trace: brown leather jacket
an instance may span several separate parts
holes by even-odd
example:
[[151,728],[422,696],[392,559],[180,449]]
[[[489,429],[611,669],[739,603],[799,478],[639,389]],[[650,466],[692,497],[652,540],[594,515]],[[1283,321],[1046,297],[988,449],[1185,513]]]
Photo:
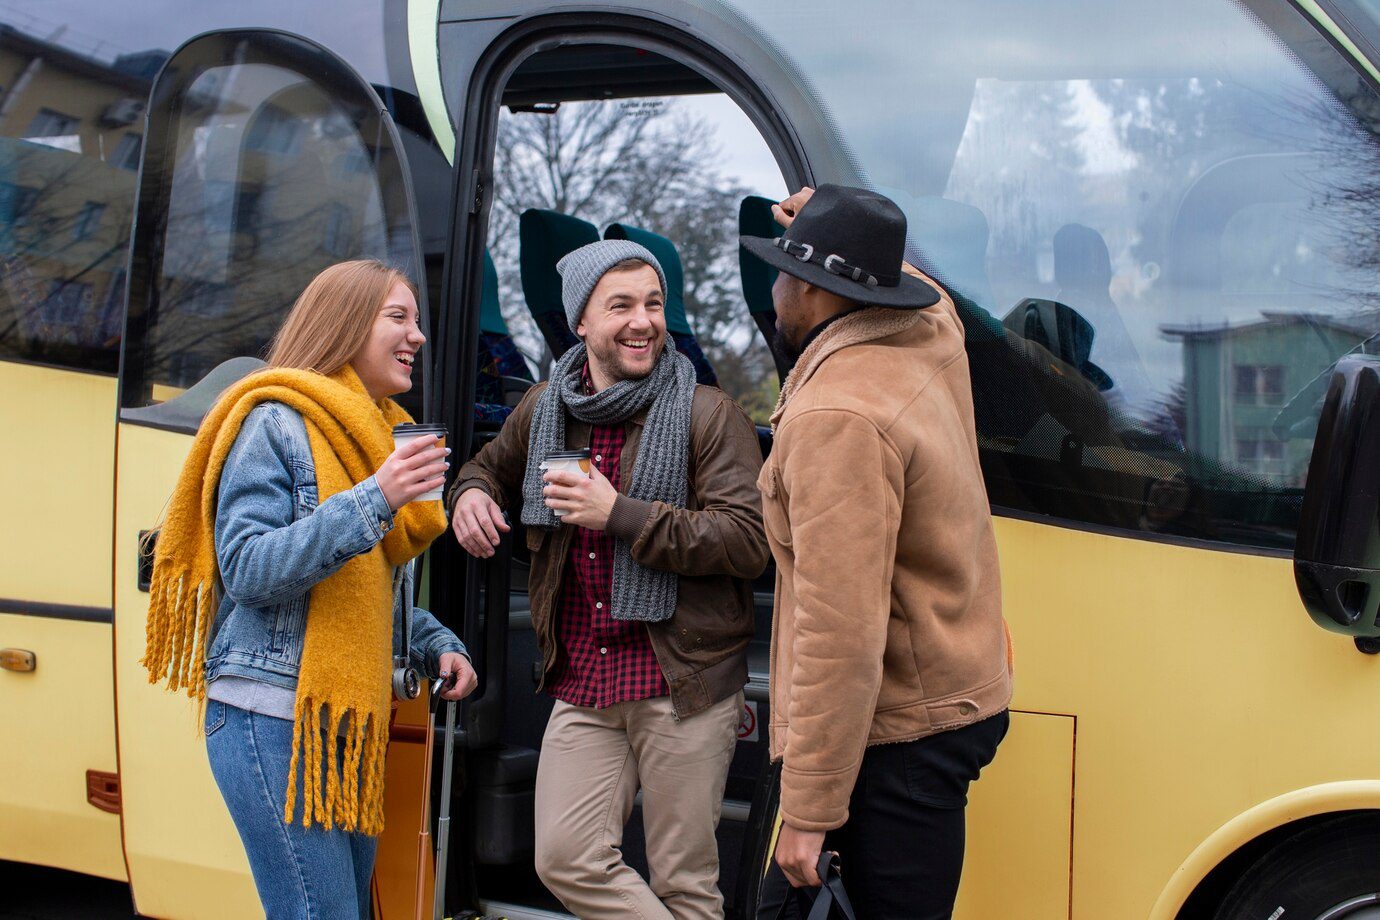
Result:
[[[688,508],[679,509],[661,502],[641,502],[620,493],[609,521],[608,532],[629,544],[636,563],[680,574],[676,609],[669,621],[647,624],[655,655],[670,688],[672,707],[679,718],[694,714],[739,691],[747,681],[746,648],[754,633],[752,580],[763,572],[769,559],[756,480],[763,461],[755,429],[745,412],[718,388],[697,386],[692,403]],[[531,416],[544,383],[533,387],[506,421],[498,437],[461,468],[446,502],[449,509],[466,489],[482,488],[515,519],[526,462]],[[573,530],[563,526],[555,531],[527,528],[527,543],[532,555],[529,590],[533,626],[543,655],[543,687],[550,676],[558,648],[553,614]],[[626,438],[621,457],[619,492],[625,492],[632,479],[646,411],[625,422]],[[589,446],[591,426],[566,415],[566,447],[573,449]]]

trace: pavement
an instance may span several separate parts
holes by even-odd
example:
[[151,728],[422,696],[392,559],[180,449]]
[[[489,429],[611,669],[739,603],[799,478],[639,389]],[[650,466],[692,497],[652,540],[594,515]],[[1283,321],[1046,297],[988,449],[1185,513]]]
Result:
[[0,861],[0,917],[4,920],[128,920],[134,916],[128,884],[43,867]]

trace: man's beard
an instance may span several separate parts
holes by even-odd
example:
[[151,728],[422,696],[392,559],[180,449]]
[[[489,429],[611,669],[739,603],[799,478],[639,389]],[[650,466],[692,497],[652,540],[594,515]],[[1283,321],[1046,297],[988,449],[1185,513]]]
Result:
[[[594,344],[587,341],[586,345],[589,356],[596,359],[604,373],[615,382],[625,380],[641,380],[651,375],[657,365],[654,360],[645,372],[630,369],[623,364],[617,341],[612,342],[610,347],[606,352],[602,343]],[[660,344],[651,346],[658,359],[665,346],[664,339]]]
[[774,331],[770,347],[775,354],[780,357],[786,366],[793,366],[800,357],[801,352],[797,344],[792,343],[788,335],[779,328]]

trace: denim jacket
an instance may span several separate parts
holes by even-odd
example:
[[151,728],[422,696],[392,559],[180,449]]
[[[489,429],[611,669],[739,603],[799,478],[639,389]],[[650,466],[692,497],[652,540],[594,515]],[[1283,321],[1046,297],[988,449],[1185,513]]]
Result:
[[[393,515],[374,476],[319,503],[315,471],[305,425],[299,413],[282,403],[266,402],[253,409],[245,420],[222,471],[217,498],[215,541],[222,595],[211,631],[205,669],[208,685],[222,677],[238,678],[224,683],[244,686],[244,679],[295,692],[305,632],[309,592],[312,586],[336,572],[351,558],[372,549],[393,526]],[[467,653],[461,640],[427,611],[412,606],[412,565],[395,568],[393,653],[400,656],[403,645],[403,617],[411,614],[411,665],[434,679],[439,672],[439,657],[446,652]]]

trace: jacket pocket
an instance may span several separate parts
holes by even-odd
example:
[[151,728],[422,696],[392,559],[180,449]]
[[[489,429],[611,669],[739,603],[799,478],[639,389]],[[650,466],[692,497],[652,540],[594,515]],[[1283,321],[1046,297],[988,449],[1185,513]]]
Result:
[[681,609],[668,625],[672,640],[682,653],[691,661],[703,662],[706,658],[717,657],[722,651],[742,644],[753,636],[754,624],[750,606],[744,611],[742,600],[729,592],[715,592],[697,598],[693,609]]
[[297,485],[294,490],[294,519],[299,520],[309,516],[315,511],[319,503],[317,484],[312,483]]
[[783,547],[790,547],[792,543],[785,511],[785,497],[781,488],[780,475],[773,456],[764,465],[758,480],[758,485],[763,497],[762,507],[764,528],[771,541]]
[[302,594],[285,603],[274,608],[274,623],[269,645],[270,651],[278,655],[285,655],[294,660],[299,659],[305,628],[305,623],[309,594]]
[[760,469],[757,485],[763,496],[767,498],[774,498],[778,490],[779,482],[779,475],[776,469],[775,457],[769,457]]
[[549,532],[546,528],[530,526],[524,528],[526,532],[526,544],[529,551],[534,553],[539,551]]

